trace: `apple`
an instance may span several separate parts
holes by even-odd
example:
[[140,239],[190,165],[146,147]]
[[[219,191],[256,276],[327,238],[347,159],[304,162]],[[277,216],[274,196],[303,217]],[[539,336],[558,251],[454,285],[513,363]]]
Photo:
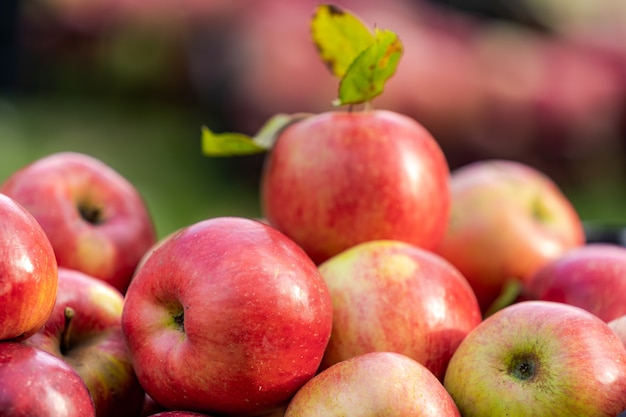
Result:
[[281,231],[298,243],[317,264],[356,244],[379,239],[390,239],[403,241],[428,249],[435,248],[443,237],[447,226],[450,202],[448,182],[449,170],[444,154],[438,144],[428,131],[415,120],[401,114],[384,110],[365,110],[361,111],[331,111],[311,116],[288,126],[280,133],[264,164],[261,181],[262,216],[274,227]]
[[317,371],[329,339],[332,323],[332,303],[328,289],[315,264],[296,243],[272,227],[255,220],[236,217],[215,217],[191,224],[168,237],[156,247],[138,269],[127,291],[122,317],[122,327],[136,373],[147,394],[166,409],[179,409],[224,415],[258,415],[270,412],[284,404]]
[[94,406],[88,390],[84,382],[70,365],[59,358],[39,349],[16,342],[6,341],[0,343],[0,410],[0,414],[4,416],[19,417],[42,416],[67,417],[86,417],[95,416]]
[[0,340],[13,340],[18,341],[28,337],[40,329],[51,314],[54,306],[58,283],[57,264],[53,249],[44,231],[33,216],[25,208],[8,196],[0,194],[0,259],[0,330]]
[[545,264],[532,275],[530,279],[523,287],[522,296],[526,299],[553,301],[565,303],[577,306],[589,311],[607,322],[613,319],[626,314],[626,303],[623,295],[626,291],[626,248],[620,245],[607,243],[589,243],[580,247],[574,248]]
[[322,371],[306,383],[295,395],[288,405],[284,417],[353,416],[366,417],[405,416],[428,417],[460,417],[459,412],[451,397],[437,378],[421,364],[406,356],[398,353],[381,351],[363,354],[340,362]]
[[464,417],[485,416],[564,416],[613,417],[626,408],[626,349],[607,323],[591,313],[579,307],[551,301],[522,301],[503,308],[482,321],[462,342],[450,360],[443,383]]
[[442,379],[449,360],[456,348],[469,332],[481,322],[482,316],[476,297],[465,278],[447,261],[436,254],[408,243],[390,240],[376,240],[359,244],[338,254],[319,265],[319,270],[330,291],[333,307],[333,325],[330,339],[321,365],[322,369],[354,356],[374,351],[391,351],[401,353],[417,361],[431,371],[438,378]]
[[103,281],[75,270],[59,267],[58,272],[58,293],[53,312],[43,328],[27,339],[23,343],[39,348],[67,361],[84,380],[93,398],[97,417],[137,417],[142,408],[145,394],[136,377],[121,329],[121,317],[125,298],[116,288]]
[[32,213],[47,234],[54,249],[59,266],[75,269],[108,282],[124,294],[138,262],[144,253],[156,241],[156,234],[149,211],[135,186],[119,173],[99,159],[85,154],[73,152],[58,152],[43,157],[15,171],[0,186],[0,191],[14,199]]
[[542,172],[525,163],[501,159],[488,159],[474,162],[452,171],[450,181],[452,204],[450,219],[445,237],[435,251],[456,266],[469,282],[477,296],[482,311],[486,315],[509,283],[520,285],[530,279],[533,273],[548,261],[557,257],[572,248],[582,245],[585,240],[583,223],[571,202],[552,179]]

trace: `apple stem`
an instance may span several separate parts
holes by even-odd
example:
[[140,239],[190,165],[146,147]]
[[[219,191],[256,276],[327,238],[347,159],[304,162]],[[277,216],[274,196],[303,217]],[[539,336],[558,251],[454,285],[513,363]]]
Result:
[[71,327],[71,323],[75,315],[75,310],[67,305],[64,310],[64,325],[61,336],[61,353],[64,354],[69,351],[70,347],[71,333],[70,331]]
[[492,315],[498,311],[514,303],[520,295],[522,290],[522,283],[518,280],[514,278],[509,278],[504,284],[500,293],[494,302],[487,309],[484,314],[484,318],[488,317]]

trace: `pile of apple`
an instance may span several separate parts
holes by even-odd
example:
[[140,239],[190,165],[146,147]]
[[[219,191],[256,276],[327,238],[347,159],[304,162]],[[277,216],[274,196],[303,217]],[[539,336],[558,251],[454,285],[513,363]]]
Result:
[[[529,166],[506,160],[482,160],[451,172],[435,139],[416,120],[390,111],[354,108],[380,94],[385,80],[393,74],[404,46],[391,31],[366,29],[354,15],[331,5],[320,5],[312,20],[313,35],[324,60],[341,81],[337,105],[349,105],[350,110],[276,117],[255,137],[203,130],[203,151],[208,155],[232,155],[269,150],[261,180],[262,219],[234,217],[209,218],[158,238],[149,211],[138,190],[115,170],[92,156],[70,152],[51,154],[24,166],[0,184],[0,415],[69,417],[226,416],[304,417],[323,416],[561,416],[614,417],[626,409],[626,247],[586,242],[583,223],[568,199],[548,176]],[[350,33],[355,38],[338,46],[336,35]]]

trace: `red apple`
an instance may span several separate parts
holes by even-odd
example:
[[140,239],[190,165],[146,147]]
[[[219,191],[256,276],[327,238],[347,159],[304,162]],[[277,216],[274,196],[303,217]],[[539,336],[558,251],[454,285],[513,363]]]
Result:
[[295,395],[286,409],[285,417],[351,416],[368,417],[398,416],[433,417],[460,417],[459,412],[451,397],[437,378],[421,364],[402,354],[390,352],[371,352],[340,362],[321,372],[304,385]]
[[583,224],[571,202],[548,176],[528,165],[510,160],[481,160],[454,170],[451,175],[452,208],[447,232],[436,252],[456,266],[469,282],[477,296],[481,309],[485,314],[509,282],[525,283],[541,266],[572,248],[582,245],[585,239]]
[[590,243],[569,251],[544,265],[534,274],[524,287],[522,296],[526,299],[553,301],[574,305],[589,311],[607,322],[613,319],[626,314],[626,300],[624,296],[626,292],[626,247],[614,244],[602,243]]
[[328,112],[312,116],[290,125],[283,130],[267,157],[261,180],[261,194],[263,215],[269,223],[298,243],[316,263],[320,263],[334,255],[356,244],[377,239],[391,239],[403,241],[428,249],[435,248],[443,237],[447,225],[450,201],[448,182],[449,169],[441,148],[429,132],[413,119],[395,112],[379,110],[349,112],[343,111]]
[[458,345],[481,320],[481,313],[475,295],[464,277],[446,260],[433,253],[404,242],[385,240],[379,240],[359,244],[333,257],[318,266],[330,292],[333,305],[333,326],[330,340],[322,362],[322,369],[351,357],[374,351],[391,351],[401,353],[421,363],[437,377],[442,379],[449,360]]
[[332,323],[332,307],[329,292],[316,266],[301,248],[276,229],[255,220],[235,217],[217,217],[192,224],[175,233],[159,244],[138,269],[127,292],[122,318],[122,326],[138,378],[150,397],[168,409],[180,409],[225,415],[258,415],[269,412],[283,405],[317,371],[329,339]]
[[88,390],[84,382],[71,366],[61,359],[39,349],[16,342],[1,342],[0,347],[0,402],[0,415],[10,417],[50,416],[59,417],[90,417],[95,416],[94,406]]
[[41,330],[27,339],[23,343],[39,348],[66,360],[84,380],[93,398],[97,417],[136,417],[142,408],[145,394],[136,377],[121,329],[121,320],[124,298],[120,292],[108,283],[75,270],[59,267],[58,276],[58,293],[55,306],[51,316]]
[[0,263],[0,340],[21,340],[38,331],[44,324],[53,311],[58,283],[56,259],[51,245],[44,231],[33,216],[17,202],[6,195],[0,194]]
[[59,152],[41,158],[14,172],[0,187],[0,191],[10,196],[32,213],[47,234],[54,249],[59,266],[79,270],[109,283],[124,293],[140,258],[157,239],[150,214],[137,189],[123,176],[100,160],[85,154],[70,152]]
[[546,301],[522,301],[506,307],[487,318],[464,339],[451,359],[444,380],[444,385],[455,401],[463,417],[486,416],[555,416],[613,417],[626,408],[626,349],[608,324],[586,310],[568,304]]

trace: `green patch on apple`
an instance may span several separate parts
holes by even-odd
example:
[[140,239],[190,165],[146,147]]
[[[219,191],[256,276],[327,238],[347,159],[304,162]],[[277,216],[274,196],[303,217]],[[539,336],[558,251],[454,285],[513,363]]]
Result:
[[[317,7],[311,21],[311,31],[313,40],[322,61],[326,64],[333,75],[339,78],[338,97],[331,102],[335,106],[369,104],[376,97],[383,93],[385,84],[395,73],[404,49],[400,38],[391,30],[375,28],[373,31],[353,13],[330,4],[322,4]],[[280,133],[289,125],[310,115],[299,113],[294,115],[278,114],[270,118],[256,135],[252,136],[233,132],[217,133],[212,131],[206,126],[202,127],[202,154],[211,157],[252,155],[270,150]]]

